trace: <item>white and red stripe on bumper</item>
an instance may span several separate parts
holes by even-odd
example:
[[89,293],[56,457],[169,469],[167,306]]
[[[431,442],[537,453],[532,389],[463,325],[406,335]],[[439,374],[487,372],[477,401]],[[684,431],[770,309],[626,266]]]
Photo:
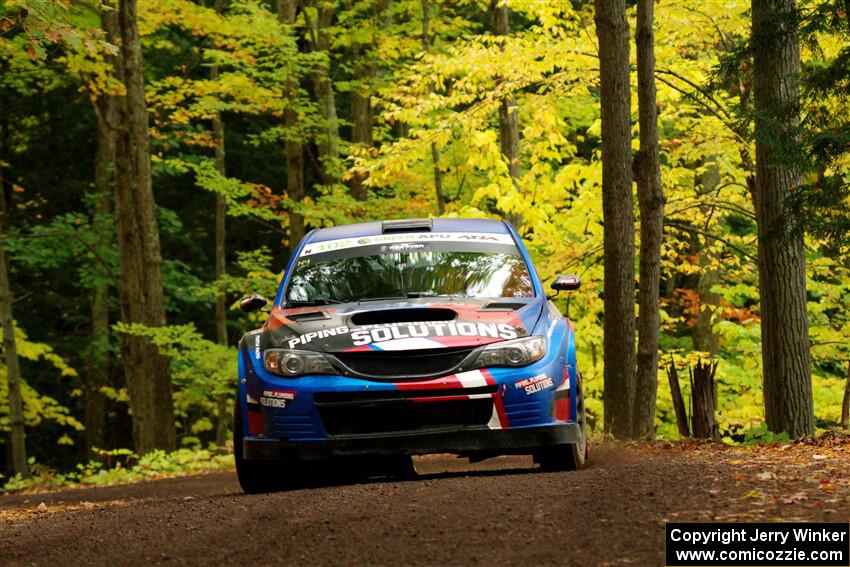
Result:
[[[464,390],[496,385],[496,381],[486,369],[463,372],[433,380],[395,383],[395,386],[401,390],[413,391],[418,390],[453,389]],[[465,394],[461,393],[434,397],[411,397],[413,401],[423,403],[439,401],[453,401],[457,400],[491,398],[493,399],[493,413],[488,423],[489,429],[504,429],[509,427],[508,421],[501,392],[479,394]]]

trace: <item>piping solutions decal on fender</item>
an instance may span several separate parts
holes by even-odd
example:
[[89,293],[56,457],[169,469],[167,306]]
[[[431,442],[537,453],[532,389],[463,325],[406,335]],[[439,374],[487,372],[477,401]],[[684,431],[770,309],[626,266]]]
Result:
[[544,374],[538,374],[540,375],[516,381],[515,386],[516,389],[523,389],[527,395],[531,395],[548,388],[553,387],[554,383],[551,377]]
[[297,392],[285,390],[264,390],[260,398],[259,403],[264,407],[283,409],[296,398]]

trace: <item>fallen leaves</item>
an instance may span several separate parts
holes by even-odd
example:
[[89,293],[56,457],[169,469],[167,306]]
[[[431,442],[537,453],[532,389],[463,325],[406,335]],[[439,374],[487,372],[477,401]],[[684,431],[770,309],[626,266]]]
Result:
[[48,505],[44,502],[40,502],[37,506],[30,508],[13,508],[0,510],[0,522],[11,521],[17,521],[43,517],[49,517],[57,514],[71,512],[88,511],[119,506],[127,506],[139,501],[135,499],[120,499],[97,502],[84,501],[72,503],[61,503]]
[[786,497],[780,498],[780,501],[784,504],[793,504],[797,502],[803,501],[808,499],[808,497],[804,491],[801,491]]
[[[747,446],[733,446],[689,440],[676,443],[664,442],[644,445],[646,450],[680,453],[682,457],[693,459],[696,467],[709,473],[726,472],[713,478],[714,487],[707,491],[717,502],[714,519],[782,520],[829,517],[831,522],[843,519],[836,510],[850,510],[850,435],[836,431],[813,438],[782,444]],[[734,492],[729,490],[729,484],[735,487]]]
[[763,498],[763,494],[759,491],[754,489],[749,491],[741,497],[742,499],[759,500]]

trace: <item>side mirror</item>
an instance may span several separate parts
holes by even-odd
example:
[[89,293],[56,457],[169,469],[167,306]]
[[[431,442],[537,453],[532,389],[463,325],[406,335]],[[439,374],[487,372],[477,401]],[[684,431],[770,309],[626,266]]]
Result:
[[579,277],[575,275],[560,275],[551,283],[551,288],[558,291],[569,291],[578,290],[581,285],[581,281]]
[[259,294],[253,294],[242,299],[239,303],[240,310],[247,313],[254,312],[263,308],[268,304],[268,300]]

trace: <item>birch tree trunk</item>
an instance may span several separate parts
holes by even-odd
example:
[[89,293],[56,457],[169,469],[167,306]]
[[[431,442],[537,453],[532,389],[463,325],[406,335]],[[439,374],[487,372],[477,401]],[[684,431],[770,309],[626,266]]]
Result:
[[765,416],[768,429],[773,432],[786,432],[793,438],[814,434],[814,424],[810,353],[806,305],[806,275],[804,242],[801,223],[787,207],[787,199],[800,183],[800,166],[793,161],[798,147],[800,54],[795,21],[796,5],[795,0],[752,0],[752,38],[754,58],[754,93],[756,156],[756,175],[753,195],[758,227],[759,269]]
[[619,438],[632,438],[631,411],[635,394],[635,274],[634,219],[632,191],[629,62],[629,29],[627,21],[625,0],[595,0],[595,22],[599,45],[602,146],[602,186],[604,234],[604,417],[606,431]]

